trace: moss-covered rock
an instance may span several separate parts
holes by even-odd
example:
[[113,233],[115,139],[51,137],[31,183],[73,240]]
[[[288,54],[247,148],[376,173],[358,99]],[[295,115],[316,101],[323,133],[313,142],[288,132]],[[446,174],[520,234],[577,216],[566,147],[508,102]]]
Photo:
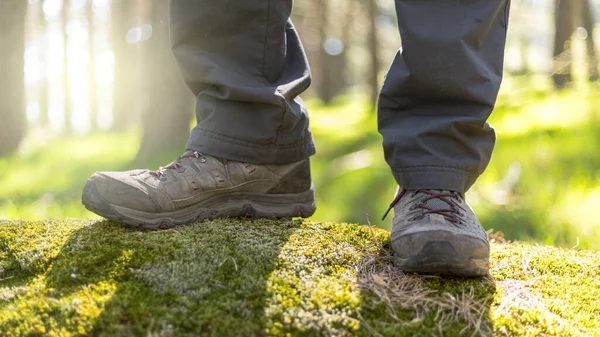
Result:
[[108,222],[47,221],[43,222],[0,222],[0,336],[348,336],[513,335],[555,335],[559,336],[600,335],[600,253],[514,243],[494,242],[493,247],[491,277],[464,280],[404,275],[390,264],[389,233],[367,227],[329,223],[232,219],[202,223],[168,231],[139,231]]

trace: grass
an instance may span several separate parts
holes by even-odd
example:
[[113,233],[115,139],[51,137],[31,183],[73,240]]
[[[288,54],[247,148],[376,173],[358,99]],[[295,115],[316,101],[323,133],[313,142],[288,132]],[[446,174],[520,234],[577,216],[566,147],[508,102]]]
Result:
[[[484,173],[469,195],[469,199],[478,213],[483,223],[505,232],[507,237],[541,242],[551,245],[600,249],[600,219],[596,214],[596,205],[600,204],[600,155],[596,148],[600,141],[600,97],[596,87],[586,87],[558,93],[550,93],[546,90],[519,92],[515,90],[512,96],[501,96],[498,105],[499,112],[490,120],[498,131],[498,143],[488,170]],[[510,91],[510,86],[523,86],[509,81],[505,90]]]
[[[600,220],[595,209],[600,202],[600,155],[597,149],[600,139],[600,89],[594,85],[580,86],[558,93],[548,90],[548,80],[509,77],[505,80],[496,109],[490,120],[498,132],[498,142],[490,165],[467,196],[485,227],[504,232],[507,239],[600,250]],[[79,203],[81,190],[88,176],[97,170],[123,170],[143,167],[154,168],[172,161],[180,152],[158,153],[151,160],[141,163],[133,163],[139,142],[139,135],[135,130],[122,134],[99,134],[33,143],[32,138],[20,154],[0,159],[0,219],[21,220],[42,220],[48,218],[95,219],[94,215],[86,211]],[[311,159],[318,207],[314,220],[371,224],[389,230],[391,220],[379,221],[396,188],[382,153],[380,136],[376,130],[376,114],[366,100],[341,98],[330,107],[309,100],[312,127],[319,153]]]
[[80,204],[81,191],[87,178],[97,170],[124,170],[136,153],[139,142],[136,132],[130,132],[125,134],[97,134],[83,137],[55,139],[51,141],[31,145],[27,144],[29,149],[23,153],[0,159],[0,218],[20,219],[71,218],[89,218],[90,214]]
[[8,337],[25,336],[384,336],[541,336],[600,335],[600,282],[600,253],[508,242],[498,235],[492,245],[491,277],[465,280],[404,275],[390,263],[389,233],[381,230],[355,225],[314,222],[230,219],[203,223],[166,231],[142,231],[126,228],[108,221],[0,221],[0,335]]

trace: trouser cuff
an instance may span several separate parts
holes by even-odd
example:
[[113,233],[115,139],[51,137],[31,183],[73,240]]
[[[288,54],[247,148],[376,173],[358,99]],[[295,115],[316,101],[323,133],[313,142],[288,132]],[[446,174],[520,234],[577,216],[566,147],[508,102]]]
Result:
[[308,131],[305,136],[295,143],[289,144],[255,144],[202,130],[194,129],[186,145],[186,149],[197,151],[209,155],[230,160],[258,164],[287,164],[303,160],[315,154],[316,152],[315,146],[310,132]]
[[393,172],[395,179],[401,188],[410,190],[419,189],[431,189],[455,191],[460,193],[464,193],[472,186],[481,173],[467,171],[457,168],[438,166],[416,166],[414,167],[406,167]]

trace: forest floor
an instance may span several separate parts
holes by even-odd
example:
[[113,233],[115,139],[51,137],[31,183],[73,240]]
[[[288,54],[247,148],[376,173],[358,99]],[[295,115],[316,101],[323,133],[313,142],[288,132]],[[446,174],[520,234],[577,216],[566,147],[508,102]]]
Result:
[[202,223],[165,231],[144,231],[127,228],[109,221],[0,221],[0,335],[5,337],[28,336],[376,336],[506,336],[563,336],[600,335],[600,252],[596,252],[505,241],[502,235],[492,235],[491,274],[484,278],[459,279],[406,275],[392,266],[388,231],[365,226],[320,222],[229,219]]

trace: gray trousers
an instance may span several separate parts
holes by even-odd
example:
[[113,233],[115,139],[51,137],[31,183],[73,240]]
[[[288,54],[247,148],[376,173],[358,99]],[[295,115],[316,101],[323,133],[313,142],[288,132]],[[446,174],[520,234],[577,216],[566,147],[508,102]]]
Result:
[[[508,14],[509,0],[395,0],[402,44],[387,74],[378,102],[378,122],[386,159],[399,185],[408,189],[441,189],[466,192],[488,165],[495,142],[495,131],[486,122],[494,106],[501,81]],[[292,10],[292,0],[170,0],[170,23],[172,48],[186,82],[197,97],[197,125],[193,130],[186,147],[208,154],[232,160],[263,164],[289,163],[301,160],[315,154],[306,108],[299,96],[310,84],[310,70],[301,42],[289,18]]]

